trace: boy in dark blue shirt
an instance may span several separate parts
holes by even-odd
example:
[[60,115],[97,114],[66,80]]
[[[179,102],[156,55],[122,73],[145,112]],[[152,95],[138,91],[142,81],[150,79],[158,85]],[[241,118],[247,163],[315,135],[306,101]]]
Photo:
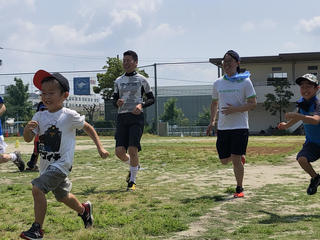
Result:
[[311,164],[313,162],[320,158],[320,101],[316,96],[319,89],[319,82],[316,76],[312,74],[306,74],[296,79],[296,83],[300,86],[301,97],[297,103],[298,105],[298,112],[288,112],[285,116],[288,121],[287,123],[283,122],[279,123],[278,128],[281,129],[286,129],[290,127],[299,121],[303,121],[304,128],[306,136],[306,140],[301,151],[297,155],[297,160],[306,173],[308,173],[311,177],[310,185],[307,190],[307,194],[312,195],[317,192],[317,188],[320,183],[320,175],[316,173]]

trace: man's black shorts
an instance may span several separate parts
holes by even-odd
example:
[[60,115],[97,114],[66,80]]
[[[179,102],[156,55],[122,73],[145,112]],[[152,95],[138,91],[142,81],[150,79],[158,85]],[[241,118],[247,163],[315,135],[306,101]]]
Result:
[[218,130],[217,133],[217,138],[216,145],[220,160],[226,158],[230,157],[232,153],[233,154],[238,155],[242,155],[246,154],[246,148],[247,148],[249,132],[248,129],[233,129],[231,130]]
[[144,114],[142,113],[138,115],[137,115],[130,113],[121,113],[123,114],[118,114],[117,118],[116,133],[115,132],[116,147],[124,146],[127,150],[129,146],[134,146],[138,148],[138,151],[142,150],[141,149],[140,141],[143,133],[144,127]]
[[303,144],[303,148],[301,150],[297,155],[297,160],[300,157],[305,157],[308,161],[309,162],[313,162],[319,159],[320,157],[320,146],[317,144],[311,142],[307,142]]

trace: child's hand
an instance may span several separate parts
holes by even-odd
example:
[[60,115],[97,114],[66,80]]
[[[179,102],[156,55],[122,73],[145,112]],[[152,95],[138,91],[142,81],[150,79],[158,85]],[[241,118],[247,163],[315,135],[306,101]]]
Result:
[[282,130],[286,129],[286,127],[287,123],[284,122],[280,122],[277,127],[278,127],[278,129]]
[[26,126],[27,129],[31,131],[38,127],[38,122],[33,120],[32,120],[28,122]]
[[107,151],[103,148],[99,149],[98,150],[99,154],[101,158],[105,159],[106,158],[110,155],[108,151]]

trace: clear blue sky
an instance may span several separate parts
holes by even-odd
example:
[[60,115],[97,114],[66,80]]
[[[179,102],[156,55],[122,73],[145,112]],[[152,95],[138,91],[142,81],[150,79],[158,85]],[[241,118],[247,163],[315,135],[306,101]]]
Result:
[[[320,51],[320,0],[314,0],[301,1],[295,0],[271,0],[265,1],[255,0],[105,0],[0,0],[0,48],[0,58],[4,62],[0,68],[0,73],[21,72],[33,72],[39,69],[44,69],[49,71],[92,70],[100,69],[104,66],[107,57],[114,57],[129,49],[135,50],[139,56],[139,65],[144,65],[162,62],[187,61],[205,61],[212,57],[222,57],[227,50],[234,49],[242,56],[252,56],[275,55],[280,53]],[[216,68],[211,64],[187,65],[163,66],[158,68],[159,85],[209,84],[216,79]],[[152,77],[153,73],[149,68],[147,71]]]

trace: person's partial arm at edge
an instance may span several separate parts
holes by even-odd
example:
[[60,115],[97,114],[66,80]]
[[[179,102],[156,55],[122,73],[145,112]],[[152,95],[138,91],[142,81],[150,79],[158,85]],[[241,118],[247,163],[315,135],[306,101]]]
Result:
[[207,128],[206,134],[208,135],[206,136],[210,136],[212,131],[212,129],[214,126],[218,108],[218,101],[217,99],[213,99],[211,104],[210,111],[211,115],[210,120],[210,122]]

